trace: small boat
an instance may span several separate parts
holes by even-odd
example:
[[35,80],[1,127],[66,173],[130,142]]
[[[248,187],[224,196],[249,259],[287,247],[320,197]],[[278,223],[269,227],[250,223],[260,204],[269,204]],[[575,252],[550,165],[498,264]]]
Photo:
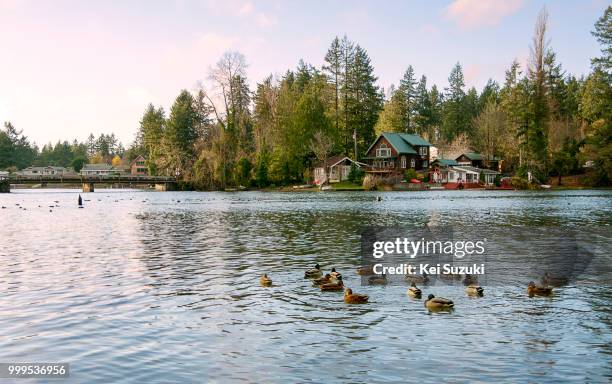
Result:
[[321,191],[332,191],[333,189],[333,187],[329,185],[327,185],[322,187],[321,186]]

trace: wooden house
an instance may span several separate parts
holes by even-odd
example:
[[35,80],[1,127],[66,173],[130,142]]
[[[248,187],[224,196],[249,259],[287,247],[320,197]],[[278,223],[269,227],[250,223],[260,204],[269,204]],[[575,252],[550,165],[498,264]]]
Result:
[[365,172],[380,174],[401,174],[410,168],[419,171],[429,168],[429,153],[430,143],[418,135],[414,134],[385,132],[378,136],[374,142],[368,149],[364,158],[369,164]]
[[146,159],[141,155],[140,155],[134,159],[130,164],[130,174],[135,175],[147,175]]
[[344,155],[339,155],[328,158],[326,161],[320,163],[315,166],[313,174],[314,178],[314,182],[316,185],[320,185],[326,182],[333,183],[344,181],[348,179],[351,167],[353,164],[359,168],[363,168],[367,164],[355,161]]
[[501,159],[499,157],[491,156],[487,161],[485,155],[479,153],[473,152],[466,152],[457,157],[456,160],[459,165],[463,165],[475,167],[480,168],[484,168],[499,171],[499,168]]

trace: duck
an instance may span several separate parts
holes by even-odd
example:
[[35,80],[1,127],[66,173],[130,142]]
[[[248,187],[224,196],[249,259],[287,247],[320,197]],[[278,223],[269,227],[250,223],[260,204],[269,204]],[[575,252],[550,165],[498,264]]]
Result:
[[410,287],[408,288],[407,293],[410,296],[414,298],[421,298],[422,294],[422,291],[417,287],[415,282],[412,282]]
[[484,292],[484,288],[476,284],[471,284],[467,286],[465,290],[468,295],[473,296],[483,296]]
[[565,276],[553,275],[546,271],[541,279],[541,282],[543,286],[547,286],[551,285],[552,286],[557,287],[568,284],[569,280],[569,278]]
[[332,281],[331,275],[329,274],[327,274],[324,276],[313,280],[313,285],[318,286],[320,286],[324,284],[331,283]]
[[369,284],[378,285],[383,285],[387,284],[387,279],[384,273],[380,275],[372,276],[368,279]]
[[440,297],[436,297],[432,294],[429,294],[427,299],[424,303],[424,306],[430,310],[436,311],[437,310],[451,310],[455,307],[453,301],[445,298]]
[[261,277],[260,280],[260,284],[267,287],[272,285],[272,282],[271,278],[268,277],[267,274],[264,273]]
[[353,293],[351,289],[347,288],[345,291],[344,296],[344,302],[348,304],[363,304],[368,302],[369,297],[366,295]]
[[339,276],[338,275],[337,282],[332,282],[324,284],[323,283],[320,287],[321,291],[343,291],[344,289],[342,278],[343,277]]
[[449,274],[442,273],[438,275],[441,279],[448,280],[459,280],[461,279],[461,275],[459,274],[447,273]]
[[464,285],[468,286],[473,285],[477,285],[478,283],[478,277],[474,275],[469,274],[465,274],[463,281],[462,281]]
[[531,297],[536,296],[548,296],[552,295],[553,292],[552,287],[544,286],[538,286],[532,281],[528,284],[527,291],[528,295]]
[[304,276],[304,278],[318,278],[322,276],[322,273],[320,269],[320,265],[318,263],[313,267],[315,268],[305,271]]
[[336,271],[335,267],[332,267],[330,274],[331,275],[331,279],[337,281],[341,276],[341,274],[340,273]]
[[421,275],[417,275],[407,274],[405,275],[405,279],[411,282],[425,284],[429,282],[429,279],[428,274],[425,273]]
[[373,266],[362,266],[358,268],[357,269],[357,274],[361,276],[367,276],[374,275]]

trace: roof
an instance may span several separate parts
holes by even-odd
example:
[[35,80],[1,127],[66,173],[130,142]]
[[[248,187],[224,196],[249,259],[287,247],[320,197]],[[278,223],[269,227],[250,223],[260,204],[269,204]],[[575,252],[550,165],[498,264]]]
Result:
[[398,153],[399,154],[417,154],[417,153],[413,146],[432,146],[431,144],[421,137],[419,135],[413,134],[390,132],[383,132],[366,151],[367,154],[376,143],[377,143],[381,136],[385,138]]
[[146,160],[145,156],[139,155],[137,157],[133,159],[130,163],[130,167],[132,165],[141,158],[144,160]]
[[366,165],[366,164],[355,161],[344,155],[337,155],[329,158],[324,161],[326,162],[321,162],[317,163],[315,167],[332,167],[345,160],[349,160],[350,162],[354,163],[359,166],[363,166]]
[[96,164],[85,164],[82,169],[83,170],[110,170],[113,168],[112,165],[104,163],[100,163]]
[[491,174],[499,174],[499,172],[492,170],[481,168],[470,166],[454,166],[453,169],[463,170],[466,171],[478,173]]
[[446,159],[438,158],[432,162],[432,164],[437,162],[445,166],[454,166],[458,165],[457,161],[452,159]]
[[[462,156],[466,156],[469,160],[474,161],[480,161],[485,160],[485,156],[479,153],[473,152],[466,152],[459,156],[457,159]],[[490,161],[497,161],[501,160],[499,157],[493,156],[490,159]]]

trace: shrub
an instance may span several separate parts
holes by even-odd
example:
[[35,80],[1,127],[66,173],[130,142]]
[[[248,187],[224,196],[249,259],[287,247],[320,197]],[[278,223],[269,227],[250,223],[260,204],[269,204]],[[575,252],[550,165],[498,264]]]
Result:
[[414,169],[410,168],[405,171],[404,177],[406,181],[409,181],[418,177],[417,173]]

